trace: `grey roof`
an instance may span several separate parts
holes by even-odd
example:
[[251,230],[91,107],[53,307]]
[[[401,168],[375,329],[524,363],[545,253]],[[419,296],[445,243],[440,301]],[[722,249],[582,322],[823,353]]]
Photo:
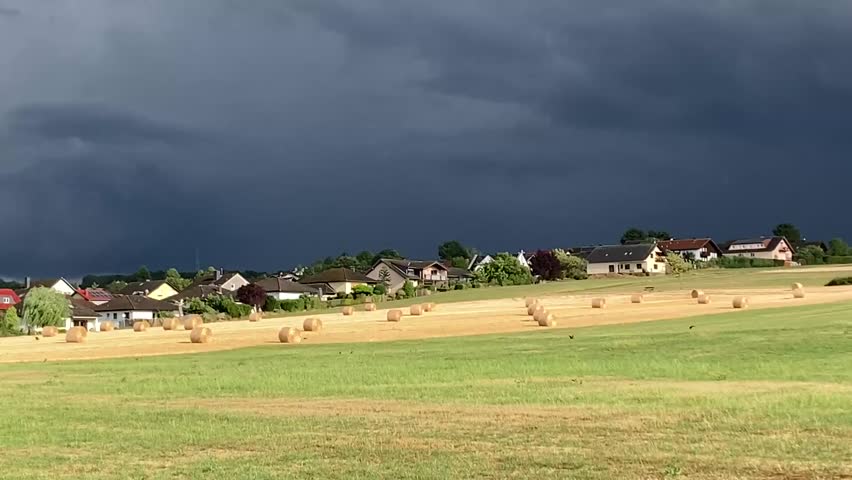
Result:
[[631,262],[644,260],[655,250],[656,244],[637,244],[635,245],[624,245],[602,246],[596,248],[589,254],[586,259],[589,263],[598,263]]
[[70,308],[71,317],[75,319],[95,318],[99,317],[95,310],[96,306],[83,298],[77,297],[70,297],[71,310]]
[[110,311],[127,311],[132,310],[153,311],[157,312],[162,311],[174,311],[178,308],[173,304],[168,302],[152,299],[144,296],[134,295],[125,295],[123,296],[118,296],[103,305],[95,306],[95,311],[99,312]]
[[472,272],[465,268],[453,267],[448,267],[448,278],[470,278],[474,276]]
[[196,285],[188,287],[177,294],[168,298],[169,301],[176,301],[193,298],[198,298],[203,299],[208,297],[211,295],[219,295],[233,297],[234,292],[228,290],[224,290],[215,285]]
[[379,283],[378,281],[358,272],[345,268],[333,268],[301,279],[298,283],[305,284],[317,284],[326,283],[349,282],[371,284]]
[[312,294],[315,295],[319,293],[319,289],[318,288],[305,285],[282,278],[278,277],[261,279],[255,283],[263,288],[267,292],[300,293]]

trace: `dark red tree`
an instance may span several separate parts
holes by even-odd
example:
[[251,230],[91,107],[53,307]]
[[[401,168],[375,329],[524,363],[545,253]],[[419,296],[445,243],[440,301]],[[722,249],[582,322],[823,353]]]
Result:
[[544,280],[555,280],[561,278],[561,265],[558,259],[552,251],[538,250],[530,261],[530,264],[533,274],[538,276]]
[[245,285],[239,288],[236,293],[236,297],[238,301],[244,304],[252,306],[259,310],[260,310],[265,303],[267,295],[264,289],[258,285],[253,283],[251,284]]

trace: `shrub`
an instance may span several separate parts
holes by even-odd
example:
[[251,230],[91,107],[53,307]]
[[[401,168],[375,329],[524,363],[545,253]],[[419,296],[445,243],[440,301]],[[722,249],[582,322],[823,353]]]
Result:
[[280,309],[289,312],[295,312],[304,311],[306,308],[306,301],[305,297],[298,298],[300,299],[284,300],[280,301]]
[[158,318],[164,318],[162,319],[169,318],[174,318],[176,314],[172,311],[162,311],[157,313]]
[[190,298],[186,303],[184,310],[186,313],[193,314],[198,314],[203,315],[209,313],[215,313],[215,310],[209,306],[209,305],[199,298]]
[[532,276],[530,271],[520,264],[516,257],[505,253],[500,253],[494,257],[494,260],[481,266],[476,273],[477,280],[484,283],[493,284],[504,286],[509,285],[523,285],[532,283]]
[[563,274],[561,264],[554,252],[550,251],[539,250],[535,253],[530,262],[532,273],[544,280],[556,280],[562,278]]
[[819,246],[813,245],[808,245],[799,249],[796,257],[800,263],[808,265],[816,265],[824,263],[825,253]]
[[561,266],[563,278],[568,278],[578,280],[586,279],[588,277],[587,272],[587,262],[583,259],[579,257],[571,255],[564,251],[559,249],[554,250],[554,254],[559,261]]
[[369,285],[364,284],[362,285],[357,285],[353,287],[352,291],[355,296],[367,296],[372,295],[374,291],[373,287]]
[[852,285],[852,277],[839,277],[833,279],[825,285],[828,286],[837,286]]
[[[401,291],[403,292],[405,298],[414,298],[416,294],[414,284],[410,280],[406,280]],[[396,293],[399,294],[399,292]]]
[[17,335],[21,333],[20,319],[14,306],[6,310],[5,313],[0,320],[0,336],[4,336]]
[[773,260],[748,257],[731,257],[723,256],[716,261],[721,268],[761,268],[783,266],[785,262],[778,260],[779,261]]
[[387,293],[387,289],[385,285],[380,283],[376,285],[373,289],[373,294],[376,295],[386,295]]
[[464,290],[466,287],[467,286],[463,283],[456,283],[453,288],[455,289],[453,290]]
[[685,273],[691,269],[691,265],[682,257],[676,253],[672,252],[667,252],[666,259],[668,264],[673,274],[680,274]]
[[276,311],[281,309],[281,304],[279,300],[272,297],[268,296],[263,307],[263,310],[269,312]]

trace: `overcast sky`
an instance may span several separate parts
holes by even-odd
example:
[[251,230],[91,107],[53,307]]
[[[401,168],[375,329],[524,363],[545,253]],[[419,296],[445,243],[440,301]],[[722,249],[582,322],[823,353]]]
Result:
[[676,236],[712,236],[718,240],[768,234],[777,222],[795,222],[808,238],[852,237],[850,185],[852,181],[852,2],[845,0],[537,0],[528,2],[492,0],[146,0],[0,0],[0,274],[19,277],[129,271],[140,266],[194,268],[196,248],[203,265],[273,270],[340,253],[395,248],[411,257],[433,257],[441,240],[458,239],[485,252],[615,242],[628,226],[670,230]]

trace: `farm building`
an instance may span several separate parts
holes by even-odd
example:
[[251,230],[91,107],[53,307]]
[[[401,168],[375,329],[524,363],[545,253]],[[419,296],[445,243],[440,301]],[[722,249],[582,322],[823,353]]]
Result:
[[588,275],[623,274],[666,274],[666,263],[661,249],[655,244],[637,244],[633,245],[624,245],[602,246],[595,248],[587,257],[587,271]]
[[745,257],[788,262],[792,261],[795,250],[786,238],[777,236],[737,240],[726,243],[722,250],[724,256],[739,257]]
[[677,239],[665,241],[661,241],[657,243],[663,252],[671,251],[687,259],[698,261],[709,261],[717,258],[721,256],[722,252],[718,245],[710,238],[698,238],[696,239]]

